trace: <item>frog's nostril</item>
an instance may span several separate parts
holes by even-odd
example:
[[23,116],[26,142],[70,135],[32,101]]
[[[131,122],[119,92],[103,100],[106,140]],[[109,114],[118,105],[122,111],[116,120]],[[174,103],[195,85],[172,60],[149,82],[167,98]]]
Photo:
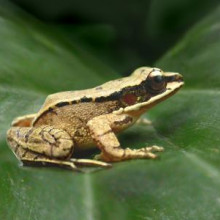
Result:
[[183,81],[183,77],[180,73],[178,76],[179,78],[178,79],[179,81]]

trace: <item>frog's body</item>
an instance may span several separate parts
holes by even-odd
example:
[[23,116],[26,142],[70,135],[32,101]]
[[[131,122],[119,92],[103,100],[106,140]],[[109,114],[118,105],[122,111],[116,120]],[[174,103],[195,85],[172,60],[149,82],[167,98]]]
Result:
[[[115,134],[125,129],[130,126],[146,111],[154,105],[172,95],[183,85],[182,76],[176,73],[164,73],[160,70],[146,67],[138,68],[131,76],[108,82],[100,86],[90,89],[78,91],[61,92],[55,94],[49,95],[44,104],[38,113],[17,118],[12,122],[12,127],[8,132],[8,140],[11,147],[17,157],[25,163],[43,163],[68,166],[75,168],[76,163],[83,164],[85,163],[97,165],[107,166],[107,163],[91,160],[77,159],[69,159],[72,155],[74,150],[82,150],[97,145],[102,152],[99,156],[100,159],[108,162],[117,161],[135,158],[155,158],[156,155],[150,151],[160,151],[163,149],[156,146],[134,150],[121,148]],[[157,81],[154,82],[154,78],[157,77]]]

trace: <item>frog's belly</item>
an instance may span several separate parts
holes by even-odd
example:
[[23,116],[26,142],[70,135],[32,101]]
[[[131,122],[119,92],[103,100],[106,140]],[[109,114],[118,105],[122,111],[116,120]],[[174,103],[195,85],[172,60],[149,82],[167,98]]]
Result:
[[74,126],[74,124],[70,124],[65,124],[65,127],[61,128],[66,131],[67,131],[72,138],[74,142],[75,146],[74,147],[77,151],[80,150],[84,150],[96,147],[94,143],[89,130],[85,123],[78,123],[78,126]]
[[92,149],[98,148],[97,147],[93,141],[91,142],[86,142],[88,143],[84,142],[79,144],[81,145],[76,145],[74,148],[74,150],[78,151],[82,151]]
[[97,147],[93,141],[93,139],[91,137],[90,132],[86,129],[88,128],[81,128],[77,130],[76,131],[71,133],[71,137],[73,138],[75,145],[75,147],[74,147],[77,151],[84,150],[88,149],[95,148]]

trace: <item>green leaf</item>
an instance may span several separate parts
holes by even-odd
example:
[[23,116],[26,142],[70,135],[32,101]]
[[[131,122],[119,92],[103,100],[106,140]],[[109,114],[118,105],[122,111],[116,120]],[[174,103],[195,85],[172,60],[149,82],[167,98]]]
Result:
[[117,163],[110,169],[82,174],[59,169],[23,167],[18,166],[18,162],[5,142],[5,133],[12,119],[16,116],[37,111],[48,93],[58,91],[90,87],[116,77],[114,73],[110,75],[112,71],[72,43],[66,41],[56,33],[16,9],[11,7],[0,8],[0,37],[5,40],[0,42],[0,170],[0,219],[127,219],[219,219],[220,197],[220,166],[219,159],[220,155],[219,136],[220,126],[219,107],[219,98],[220,66],[218,60],[220,48],[219,33],[219,21],[220,7],[203,21],[194,27],[165,57],[158,61],[157,65],[168,71],[179,71],[184,75],[186,84],[185,88],[173,97],[157,106],[149,112],[149,118],[153,120],[153,126],[134,125],[120,136],[121,141],[123,146],[138,147],[155,144],[165,146],[165,152],[161,154],[160,160],[136,160]]
[[172,69],[184,73],[185,78],[187,87],[195,88],[208,89],[216,89],[220,87],[219,72],[220,67],[219,58],[220,45],[219,36],[219,21],[220,17],[219,10],[220,12],[219,6],[215,12],[210,14],[205,20],[197,25],[190,31],[188,33],[180,43],[170,51],[157,63],[160,67]]

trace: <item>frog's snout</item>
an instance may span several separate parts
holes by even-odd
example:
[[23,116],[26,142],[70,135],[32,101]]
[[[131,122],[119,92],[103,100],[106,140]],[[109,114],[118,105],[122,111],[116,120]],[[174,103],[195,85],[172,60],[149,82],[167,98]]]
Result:
[[166,81],[169,82],[184,82],[183,77],[181,74],[177,73],[166,73],[165,76]]
[[183,79],[183,76],[181,74],[177,73],[175,79],[175,81],[181,82],[185,81]]

